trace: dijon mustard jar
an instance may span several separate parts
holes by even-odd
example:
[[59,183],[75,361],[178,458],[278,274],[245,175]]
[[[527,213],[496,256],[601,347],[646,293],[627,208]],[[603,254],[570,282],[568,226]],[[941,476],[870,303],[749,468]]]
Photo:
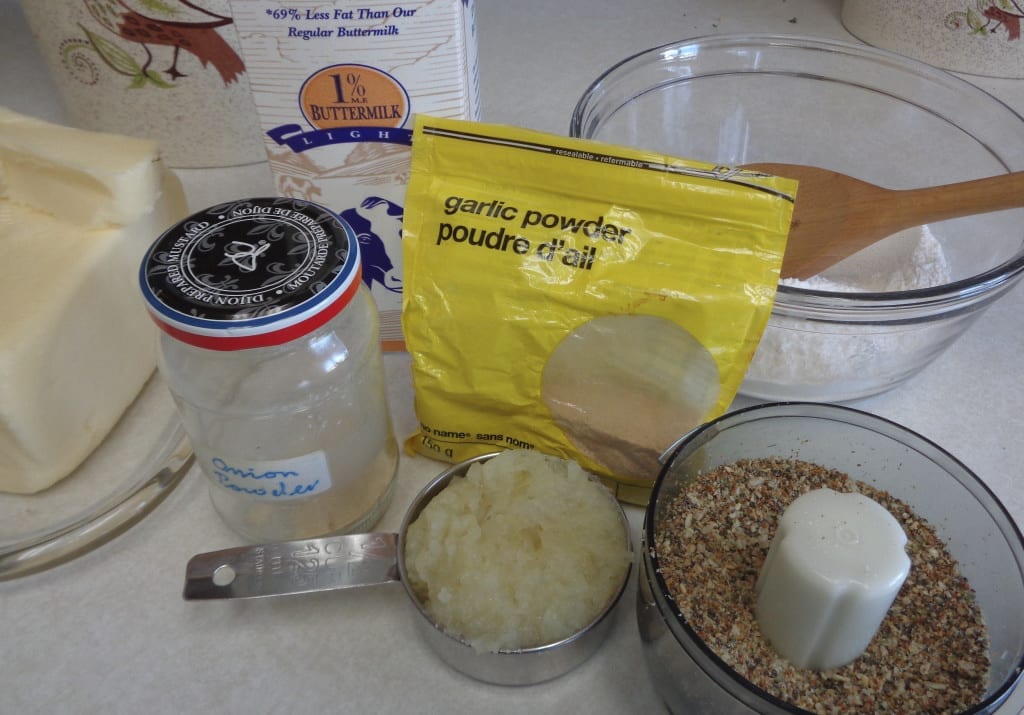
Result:
[[399,460],[386,399],[380,352],[378,315],[367,290],[362,286],[359,244],[354,231],[338,216],[318,204],[287,198],[252,198],[212,206],[177,223],[158,238],[143,259],[139,282],[150,314],[159,327],[159,369],[172,394],[201,469],[207,475],[212,503],[227,525],[250,541],[287,540],[366,530],[376,522],[389,502]]

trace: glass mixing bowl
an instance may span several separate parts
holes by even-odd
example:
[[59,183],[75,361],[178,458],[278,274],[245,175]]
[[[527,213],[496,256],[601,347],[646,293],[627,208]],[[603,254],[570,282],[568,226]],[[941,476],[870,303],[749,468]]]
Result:
[[[570,127],[571,135],[729,166],[758,162],[783,162],[827,167],[892,189],[916,188],[1024,170],[1024,119],[986,92],[945,72],[901,56],[861,45],[802,37],[722,35],[683,41],[642,52],[606,70],[586,91],[575,108]],[[813,282],[797,286],[780,285],[773,313],[741,391],[751,396],[772,400],[846,401],[885,391],[913,376],[953,343],[991,303],[1013,287],[1024,273],[1024,208],[931,224],[929,228],[948,264],[948,270],[937,270],[918,228],[890,238],[830,269],[823,275],[853,291]]]
[[998,499],[969,469],[934,443],[890,421],[848,407],[811,403],[770,403],[732,412],[686,435],[667,451],[645,515],[639,579],[638,620],[644,654],[657,691],[673,712],[749,714],[807,713],[765,693],[737,673],[703,642],[675,605],[663,575],[656,547],[670,519],[668,505],[698,474],[741,459],[769,457],[796,458],[838,470],[901,499],[932,526],[957,562],[974,591],[989,631],[991,662],[988,688],[982,701],[966,713],[995,713],[1020,681],[1024,662],[1024,622],[1019,611],[1024,600],[1024,537]]

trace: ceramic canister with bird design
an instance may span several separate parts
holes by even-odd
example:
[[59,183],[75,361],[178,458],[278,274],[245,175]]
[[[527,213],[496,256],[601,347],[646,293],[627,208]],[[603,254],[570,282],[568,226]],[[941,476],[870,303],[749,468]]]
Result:
[[471,120],[479,119],[478,79],[474,5],[472,0],[361,0],[358,4],[345,0],[231,0],[231,6],[262,127],[276,189],[281,196],[319,202],[340,215],[358,234],[363,264],[363,281],[375,300],[380,315],[382,347],[386,350],[404,350],[401,322],[403,273],[401,232],[410,163],[413,115],[420,114]]
[[227,0],[22,0],[21,4],[41,54],[64,104],[67,122],[81,128],[157,139],[165,162],[172,167],[220,167],[255,163],[266,159],[248,77]]

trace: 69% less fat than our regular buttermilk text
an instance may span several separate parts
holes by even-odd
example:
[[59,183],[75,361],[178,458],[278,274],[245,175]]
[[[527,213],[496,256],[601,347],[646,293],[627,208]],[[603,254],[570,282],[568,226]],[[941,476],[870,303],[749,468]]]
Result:
[[[414,17],[417,11],[415,8],[405,8],[397,6],[389,10],[384,10],[365,8],[336,8],[331,11],[307,8],[303,9],[287,8],[267,9],[266,14],[274,20],[286,22],[313,22],[318,23],[356,21],[373,21],[378,22],[393,19],[402,19]],[[338,26],[333,28],[320,25],[313,28],[288,27],[288,36],[308,39],[334,37],[349,37],[398,35],[400,31],[396,25],[386,25],[369,28]]]

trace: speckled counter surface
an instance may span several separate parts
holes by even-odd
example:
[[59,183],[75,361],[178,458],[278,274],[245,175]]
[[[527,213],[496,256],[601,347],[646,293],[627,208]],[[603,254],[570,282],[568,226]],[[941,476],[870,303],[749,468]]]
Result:
[[[502,688],[479,684],[446,668],[417,636],[412,612],[400,587],[381,587],[297,598],[197,604],[181,600],[185,563],[192,554],[241,543],[214,515],[202,477],[194,469],[164,503],[126,534],[75,561],[43,573],[0,584],[0,713],[503,713],[649,713],[663,711],[644,668],[632,605],[620,610],[610,638],[596,656],[564,678],[531,688]],[[710,33],[756,31],[850,38],[839,22],[840,0],[647,0],[642,3],[576,0],[560,2],[479,0],[478,14],[484,120],[564,133],[577,98],[600,71],[626,56],[658,44]],[[1024,289],[1019,287],[981,317],[964,338],[915,379],[888,393],[853,405],[904,424],[943,446],[974,470],[1002,500],[1019,524],[1024,524],[1024,445],[1021,414],[1024,392]],[[15,0],[0,0],[0,105],[57,121],[63,115]],[[180,171],[193,208],[236,197],[272,191],[266,164],[229,169]],[[403,457],[395,498],[378,529],[394,532],[415,492],[444,466],[422,458]],[[389,355],[386,361],[396,431],[407,435],[415,425],[406,355]],[[978,80],[1021,112],[1024,107],[1024,82]],[[1023,690],[1001,712],[1016,715],[1024,708]],[[634,507],[629,514],[637,535],[642,514]]]

